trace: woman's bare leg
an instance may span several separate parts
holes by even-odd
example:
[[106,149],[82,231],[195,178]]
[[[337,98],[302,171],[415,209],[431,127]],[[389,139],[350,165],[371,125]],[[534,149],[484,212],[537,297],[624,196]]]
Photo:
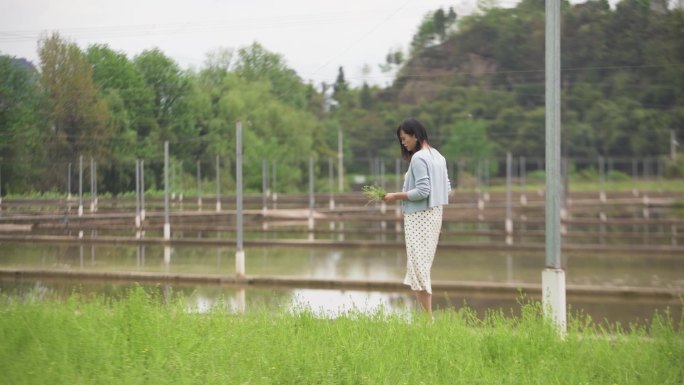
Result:
[[416,291],[416,296],[418,301],[421,305],[421,306],[427,313],[431,318],[432,316],[432,295],[426,291]]

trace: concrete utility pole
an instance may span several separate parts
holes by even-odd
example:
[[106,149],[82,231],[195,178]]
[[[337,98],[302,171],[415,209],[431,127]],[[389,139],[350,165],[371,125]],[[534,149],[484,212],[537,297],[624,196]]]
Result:
[[343,152],[343,139],[341,127],[338,131],[338,192],[342,192],[344,188],[344,174],[343,157],[344,159]]
[[672,161],[676,161],[677,152],[677,148],[679,145],[676,139],[675,131],[674,130],[670,130],[670,157]]
[[313,157],[309,156],[309,201],[308,220],[309,240],[313,240],[314,220],[314,208],[315,204],[314,191],[314,176]]
[[221,210],[220,193],[220,159],[218,155],[217,155],[215,160],[216,164],[216,212],[220,212]]
[[83,157],[81,154],[79,157],[79,198],[78,215],[79,217],[83,215],[83,201],[82,197],[83,189]]
[[141,225],[140,214],[140,160],[136,158],[135,171],[136,176],[135,187],[136,204],[135,225],[136,229],[139,229]]
[[163,235],[165,240],[169,240],[171,232],[170,230],[169,211],[169,156],[168,141],[165,141],[164,144],[164,216]]
[[197,164],[197,201],[198,211],[202,211],[202,196],[201,175],[201,171],[200,162],[198,159]]
[[546,256],[545,260],[546,266],[542,274],[542,289],[543,303],[547,316],[551,317],[563,336],[566,330],[566,295],[565,274],[561,260],[560,205],[561,164],[560,160],[561,146],[560,134],[561,130],[560,80],[560,32],[561,28],[560,13],[560,0],[546,0],[545,15],[545,72],[546,76],[545,93],[545,105],[546,125],[545,129],[546,177]]
[[145,191],[146,191],[145,187],[144,164],[144,159],[140,159],[140,187],[141,191],[140,196],[141,205],[141,209],[140,213],[141,221],[144,221],[146,217],[145,200]]
[[237,121],[236,126],[236,224],[237,230],[236,239],[236,255],[235,259],[236,267],[236,276],[245,276],[245,253],[243,247],[243,191],[242,164],[243,152],[242,145],[242,128],[241,121]]
[[71,184],[72,164],[70,161],[68,164],[68,171],[67,190],[67,200],[71,200],[72,189]]
[[509,152],[507,152],[506,159],[506,210],[505,229],[506,235],[505,242],[509,245],[513,244],[513,231],[512,208],[512,173],[513,165],[512,154]]

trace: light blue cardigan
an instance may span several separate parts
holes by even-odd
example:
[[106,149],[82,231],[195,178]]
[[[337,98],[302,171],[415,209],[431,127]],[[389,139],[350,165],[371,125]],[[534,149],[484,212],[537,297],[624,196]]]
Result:
[[425,210],[432,207],[448,204],[448,196],[451,189],[450,182],[448,178],[447,166],[445,158],[435,149],[430,147],[417,152],[412,156],[409,167],[404,179],[403,192],[407,192],[408,200],[403,201],[402,210],[404,214],[408,214]]

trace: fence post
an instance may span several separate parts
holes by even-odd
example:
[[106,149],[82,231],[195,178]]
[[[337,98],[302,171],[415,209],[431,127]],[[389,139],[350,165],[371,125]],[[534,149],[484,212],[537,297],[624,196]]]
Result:
[[81,154],[79,157],[79,198],[78,215],[79,217],[83,215],[83,199],[82,195],[83,191],[83,157]]
[[242,195],[243,191],[242,164],[243,151],[242,146],[242,128],[241,121],[237,121],[236,126],[236,223],[237,231],[236,256],[235,260],[236,266],[236,275],[240,277],[245,275],[245,253],[243,247],[243,204]]
[[[136,158],[135,169],[136,180],[135,183],[135,196],[136,204],[135,225],[136,229],[140,230],[139,229],[141,225],[140,210],[140,160]],[[139,230],[137,233],[137,237],[139,237]]]
[[67,192],[67,200],[71,200],[72,196],[72,188],[71,183],[72,175],[72,164],[70,161],[68,164],[68,169]]
[[141,201],[141,211],[140,213],[141,217],[141,221],[144,223],[146,217],[145,200],[145,193],[146,189],[145,188],[144,163],[144,159],[140,159],[140,185],[141,193],[140,197]]
[[169,215],[169,150],[168,146],[169,142],[165,140],[164,145],[164,227],[163,234],[165,240],[169,240],[171,233]]
[[521,205],[525,206],[527,205],[526,188],[526,158],[522,155],[519,160],[520,164],[519,165],[520,180],[521,190],[520,201]]
[[309,240],[313,240],[314,236],[313,232],[314,228],[314,208],[315,204],[314,191],[314,179],[313,162],[313,158],[311,155],[309,158],[309,205],[308,220]]
[[216,161],[215,159],[216,165],[216,212],[220,212],[221,210],[220,193],[220,160],[219,155],[216,155]]
[[[329,156],[328,160],[329,182],[329,209],[331,213],[335,210],[334,187],[334,169],[333,158]],[[334,232],[335,229],[335,222],[330,220],[329,225],[329,229]]]
[[198,211],[202,211],[202,196],[201,175],[201,171],[200,162],[198,159],[197,164],[197,199]]
[[512,209],[512,167],[513,169],[512,160],[512,154],[509,152],[507,152],[506,157],[506,211],[505,228],[506,236],[505,240],[506,244],[511,245],[513,244],[513,232]]

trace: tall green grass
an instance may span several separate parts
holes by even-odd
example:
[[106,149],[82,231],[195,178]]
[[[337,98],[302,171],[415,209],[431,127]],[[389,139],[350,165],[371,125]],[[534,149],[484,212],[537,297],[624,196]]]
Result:
[[623,330],[617,327],[597,326],[585,316],[570,319],[567,336],[563,340],[543,318],[539,303],[525,303],[518,317],[507,316],[501,311],[492,311],[481,320],[469,309],[436,313],[433,323],[418,314],[375,313],[371,314],[350,311],[334,318],[316,315],[308,310],[251,310],[238,316],[225,307],[217,306],[205,313],[189,309],[182,298],[168,300],[137,287],[121,299],[89,298],[73,294],[68,300],[22,300],[6,295],[0,299],[0,383],[9,384],[468,384],[684,384],[684,339],[681,320],[673,321],[668,314],[655,315],[651,325]]

